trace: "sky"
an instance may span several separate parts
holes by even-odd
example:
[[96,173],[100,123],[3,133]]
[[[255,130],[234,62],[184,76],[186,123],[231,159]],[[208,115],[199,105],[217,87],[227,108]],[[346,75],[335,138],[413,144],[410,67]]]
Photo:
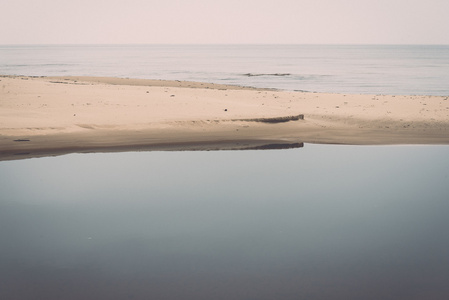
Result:
[[449,44],[449,28],[447,16],[449,9],[449,0],[76,0],[0,0],[0,44],[180,44]]

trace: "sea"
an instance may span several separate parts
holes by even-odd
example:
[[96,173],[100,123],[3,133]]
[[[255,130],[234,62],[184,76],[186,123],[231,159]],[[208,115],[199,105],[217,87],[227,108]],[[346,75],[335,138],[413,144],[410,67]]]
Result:
[[197,81],[289,90],[299,90],[317,92],[368,94],[438,95],[443,96],[449,95],[449,45],[36,45],[4,46],[0,45],[0,75],[57,76],[77,75]]
[[[381,299],[386,300],[447,299],[449,271],[449,145],[360,146],[305,144],[300,148],[277,150],[209,151],[169,151],[71,154],[62,156],[0,161],[0,299],[193,299],[234,299],[238,300],[293,299]],[[363,94],[449,95],[449,46],[335,45],[35,45],[31,46],[0,46],[0,75],[59,76],[79,75],[199,81],[302,91]]]

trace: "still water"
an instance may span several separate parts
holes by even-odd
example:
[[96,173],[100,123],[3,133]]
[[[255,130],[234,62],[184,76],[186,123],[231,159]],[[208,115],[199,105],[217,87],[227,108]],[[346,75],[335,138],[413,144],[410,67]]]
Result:
[[104,154],[74,154],[56,157],[0,162],[0,299],[447,299],[449,271],[449,169],[449,146],[331,146],[306,144],[304,148],[287,150],[195,152],[144,152]]

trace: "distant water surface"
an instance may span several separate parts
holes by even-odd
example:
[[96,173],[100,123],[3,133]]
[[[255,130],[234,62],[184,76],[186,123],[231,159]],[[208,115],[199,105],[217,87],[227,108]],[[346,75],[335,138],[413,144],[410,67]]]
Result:
[[10,75],[57,76],[76,75],[157,79],[186,80],[294,90],[341,93],[449,95],[449,46],[425,45],[315,45],[75,45],[42,45],[38,46],[0,46],[0,74]]
[[75,154],[57,157],[0,162],[0,299],[108,299],[236,299],[374,299],[419,299],[446,300],[449,293],[449,234],[449,148],[445,146],[403,146],[399,147],[307,145],[303,148],[291,150],[249,151],[116,153],[112,154]]

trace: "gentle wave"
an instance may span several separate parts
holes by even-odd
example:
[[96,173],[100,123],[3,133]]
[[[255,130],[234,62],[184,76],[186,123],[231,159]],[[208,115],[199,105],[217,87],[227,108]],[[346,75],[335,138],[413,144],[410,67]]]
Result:
[[289,76],[292,74],[288,73],[275,73],[269,74],[259,73],[261,74],[255,73],[245,73],[247,74],[243,74],[243,76],[253,77],[256,76]]

